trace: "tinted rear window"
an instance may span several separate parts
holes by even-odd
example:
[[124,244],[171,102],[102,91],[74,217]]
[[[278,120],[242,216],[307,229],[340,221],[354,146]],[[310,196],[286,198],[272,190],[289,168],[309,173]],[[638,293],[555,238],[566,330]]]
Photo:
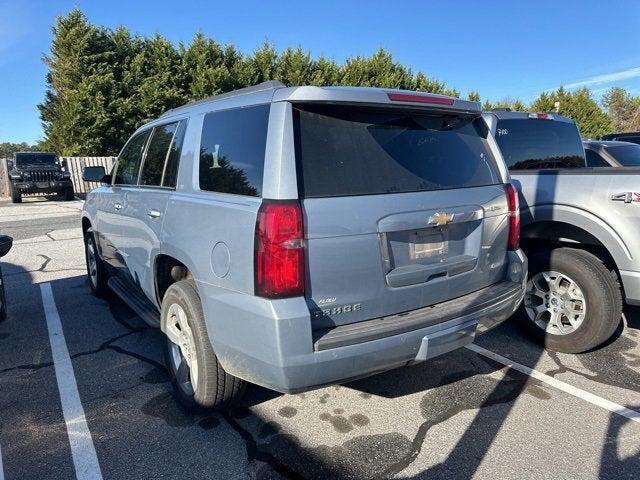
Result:
[[605,149],[611,156],[623,166],[640,166],[640,145],[634,144],[624,145],[606,146]]
[[296,152],[301,191],[306,198],[411,192],[481,186],[499,183],[500,179],[493,156],[488,148],[486,126],[480,117],[458,117],[451,115],[415,113],[406,111],[374,110],[346,106],[322,105],[309,105],[294,107]]
[[496,139],[509,170],[536,169],[550,169],[585,167],[585,155],[580,135],[574,123],[549,120],[530,119],[515,119],[501,120],[497,122]]

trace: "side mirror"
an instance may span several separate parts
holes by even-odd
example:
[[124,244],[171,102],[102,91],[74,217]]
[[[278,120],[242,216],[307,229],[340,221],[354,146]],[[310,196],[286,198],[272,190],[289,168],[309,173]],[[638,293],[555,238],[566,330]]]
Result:
[[106,176],[106,172],[103,166],[88,166],[83,169],[82,176],[83,181],[90,182],[97,182],[108,183],[103,180]]
[[66,170],[67,168],[67,163],[66,159],[62,159],[60,162],[60,164],[62,168],[62,169]]
[[8,170],[12,170],[14,168],[14,164],[13,160],[7,160],[7,166]]

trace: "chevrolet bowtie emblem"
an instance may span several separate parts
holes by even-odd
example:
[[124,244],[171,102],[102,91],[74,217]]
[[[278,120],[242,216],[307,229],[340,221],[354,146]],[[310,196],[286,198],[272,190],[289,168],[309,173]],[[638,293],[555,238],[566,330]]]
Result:
[[429,218],[428,223],[434,225],[439,226],[443,226],[453,222],[454,216],[456,214],[448,214],[444,212],[437,212]]

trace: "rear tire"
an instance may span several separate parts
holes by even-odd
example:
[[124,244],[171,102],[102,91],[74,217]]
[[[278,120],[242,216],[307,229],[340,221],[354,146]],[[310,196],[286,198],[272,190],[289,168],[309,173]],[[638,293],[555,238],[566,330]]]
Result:
[[11,191],[11,195],[12,203],[21,203],[22,201],[22,196],[20,190],[12,186]]
[[201,412],[207,409],[221,409],[232,405],[240,399],[244,391],[245,382],[227,373],[217,359],[208,336],[200,299],[193,280],[187,279],[172,284],[165,293],[162,303],[161,314],[161,324],[166,335],[165,348],[166,363],[177,398],[184,407],[193,412]]
[[592,349],[606,342],[613,334],[621,321],[623,305],[621,291],[616,275],[607,269],[597,257],[586,251],[568,248],[558,248],[552,250],[535,253],[529,257],[529,276],[525,298],[520,307],[519,316],[520,324],[532,339],[551,350],[567,353],[581,353]]
[[74,190],[72,186],[64,189],[64,200],[66,201],[70,201],[74,200]]
[[97,298],[105,298],[110,290],[107,284],[109,276],[107,269],[99,255],[92,230],[88,230],[85,235],[85,257],[89,282],[92,292]]

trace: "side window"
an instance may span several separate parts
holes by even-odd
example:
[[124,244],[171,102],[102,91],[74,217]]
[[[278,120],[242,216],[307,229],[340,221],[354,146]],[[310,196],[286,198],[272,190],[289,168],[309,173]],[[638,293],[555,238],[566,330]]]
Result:
[[181,154],[182,145],[185,133],[187,122],[186,120],[182,120],[179,124],[171,145],[165,168],[162,186],[174,188],[176,187],[179,162]]
[[586,157],[587,167],[610,167],[609,163],[597,153],[594,151],[589,149],[585,149]]
[[211,113],[205,115],[200,148],[199,185],[202,190],[251,196],[261,196],[267,131],[270,106],[269,104]]
[[154,127],[150,138],[141,173],[140,185],[161,186],[162,176],[168,152],[178,125],[178,122]]
[[127,144],[121,153],[118,159],[115,181],[114,184],[119,185],[136,185],[138,181],[138,177],[139,169],[145,145],[149,136],[149,130],[146,130],[133,137]]

